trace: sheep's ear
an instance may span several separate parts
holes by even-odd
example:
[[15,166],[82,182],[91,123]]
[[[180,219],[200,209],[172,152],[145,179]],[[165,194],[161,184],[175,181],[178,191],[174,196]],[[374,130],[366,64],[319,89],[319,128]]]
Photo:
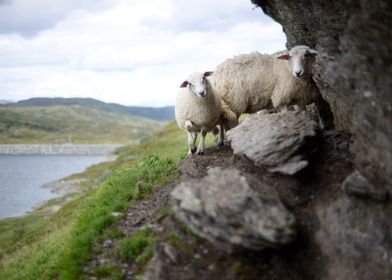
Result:
[[184,88],[187,87],[188,83],[188,81],[184,81],[180,86],[180,88]]
[[204,75],[202,76],[206,77],[209,76],[213,74],[213,71],[208,71],[204,72]]
[[309,49],[309,53],[314,56],[316,56],[318,52],[317,51],[313,49]]
[[278,59],[285,60],[289,60],[290,56],[289,58],[289,54],[283,54],[285,55],[281,55],[277,57]]

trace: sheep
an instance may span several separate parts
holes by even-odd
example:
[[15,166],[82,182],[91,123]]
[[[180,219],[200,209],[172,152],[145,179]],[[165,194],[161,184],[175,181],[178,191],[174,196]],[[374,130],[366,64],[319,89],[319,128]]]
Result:
[[[177,123],[180,128],[187,131],[189,148],[188,155],[196,153],[196,147],[195,145],[198,133],[201,132],[201,139],[198,146],[197,153],[200,155],[204,154],[205,146],[205,138],[207,133],[215,129],[221,117],[222,106],[220,97],[212,92],[210,82],[207,77],[213,73],[211,72],[206,72],[202,73],[193,73],[182,83],[176,99],[175,114],[175,118]],[[219,145],[223,145],[224,131],[220,128]]]
[[[288,54],[277,56],[262,54],[255,52],[248,54],[239,55],[225,61],[217,66],[214,72],[212,84],[214,92],[220,96],[226,110],[232,110],[224,115],[231,115],[237,119],[230,119],[231,127],[235,126],[238,121],[239,116],[244,113],[253,113],[263,109],[279,109],[286,112],[289,105],[295,105],[296,109],[303,110],[308,103],[316,102],[316,105],[325,102],[322,98],[317,87],[312,79],[312,65],[318,52],[306,46],[296,46],[290,50]],[[326,109],[324,105],[322,109]]]

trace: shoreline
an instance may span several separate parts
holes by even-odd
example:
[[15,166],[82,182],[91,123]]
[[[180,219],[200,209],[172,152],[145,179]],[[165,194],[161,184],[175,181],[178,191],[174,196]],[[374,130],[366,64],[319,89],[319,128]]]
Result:
[[114,144],[0,144],[0,156],[3,155],[69,155],[92,156],[104,156],[108,155],[113,154],[115,150],[124,145]]
[[[54,199],[65,198],[66,196],[71,194],[82,193],[83,189],[78,188],[82,183],[86,182],[86,178],[70,179],[66,179],[71,176],[77,173],[73,173],[64,177],[50,181],[45,182],[38,186],[38,188],[46,189],[55,196],[48,199],[44,199],[38,202],[33,205],[27,210],[22,214],[14,216],[4,217],[0,218],[0,222],[9,219],[17,219],[22,218],[35,213],[37,211],[46,209],[53,213],[54,213],[61,209],[61,208],[65,202],[69,202],[69,198],[64,201],[60,201],[50,205],[48,204]],[[106,158],[95,164],[101,164],[107,162],[113,161],[118,157],[113,152],[99,155],[95,154],[55,154],[58,155],[87,156],[102,156]],[[84,172],[93,165],[89,165],[81,172]],[[30,154],[17,154],[20,155],[32,155]],[[41,154],[33,154],[36,155],[43,155]],[[99,146],[98,144],[93,146]],[[17,155],[16,153],[11,155]],[[44,154],[47,155],[51,156],[48,154]]]

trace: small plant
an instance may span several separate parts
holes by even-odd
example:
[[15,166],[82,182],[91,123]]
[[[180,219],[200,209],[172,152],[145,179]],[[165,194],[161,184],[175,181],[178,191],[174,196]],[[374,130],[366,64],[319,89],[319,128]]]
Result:
[[168,243],[173,246],[176,246],[180,240],[180,237],[178,233],[176,232],[170,232],[169,237]]
[[119,279],[117,280],[123,279],[123,276],[120,267],[119,267],[116,265],[111,264],[107,264],[103,266],[98,268],[95,273],[98,278],[110,277],[110,279]]
[[153,248],[156,240],[151,229],[147,227],[136,232],[133,236],[125,238],[118,242],[117,248],[117,252],[120,257],[125,260],[130,261],[135,261],[136,263],[143,264],[147,263],[149,259],[153,256]]

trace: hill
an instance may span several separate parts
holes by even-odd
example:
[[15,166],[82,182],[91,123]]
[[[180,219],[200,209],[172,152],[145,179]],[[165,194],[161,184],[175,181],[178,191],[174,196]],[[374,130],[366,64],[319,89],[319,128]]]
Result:
[[4,100],[0,100],[0,104],[7,104],[14,103],[12,101]]
[[108,104],[92,99],[36,98],[12,104],[0,105],[0,143],[5,144],[32,143],[77,143],[81,144],[90,143],[104,144],[105,143],[116,143],[125,144],[147,136],[163,125],[163,121],[169,117],[169,109],[165,108],[140,108],[136,107],[130,108],[116,104]]
[[161,108],[148,107],[126,106],[118,104],[112,103],[106,103],[95,99],[89,98],[32,98],[27,100],[23,100],[12,104],[7,105],[11,107],[51,106],[73,106],[77,105],[84,106],[101,110],[106,112],[117,113],[148,118],[161,121],[168,121],[174,119],[174,106],[160,107]]

